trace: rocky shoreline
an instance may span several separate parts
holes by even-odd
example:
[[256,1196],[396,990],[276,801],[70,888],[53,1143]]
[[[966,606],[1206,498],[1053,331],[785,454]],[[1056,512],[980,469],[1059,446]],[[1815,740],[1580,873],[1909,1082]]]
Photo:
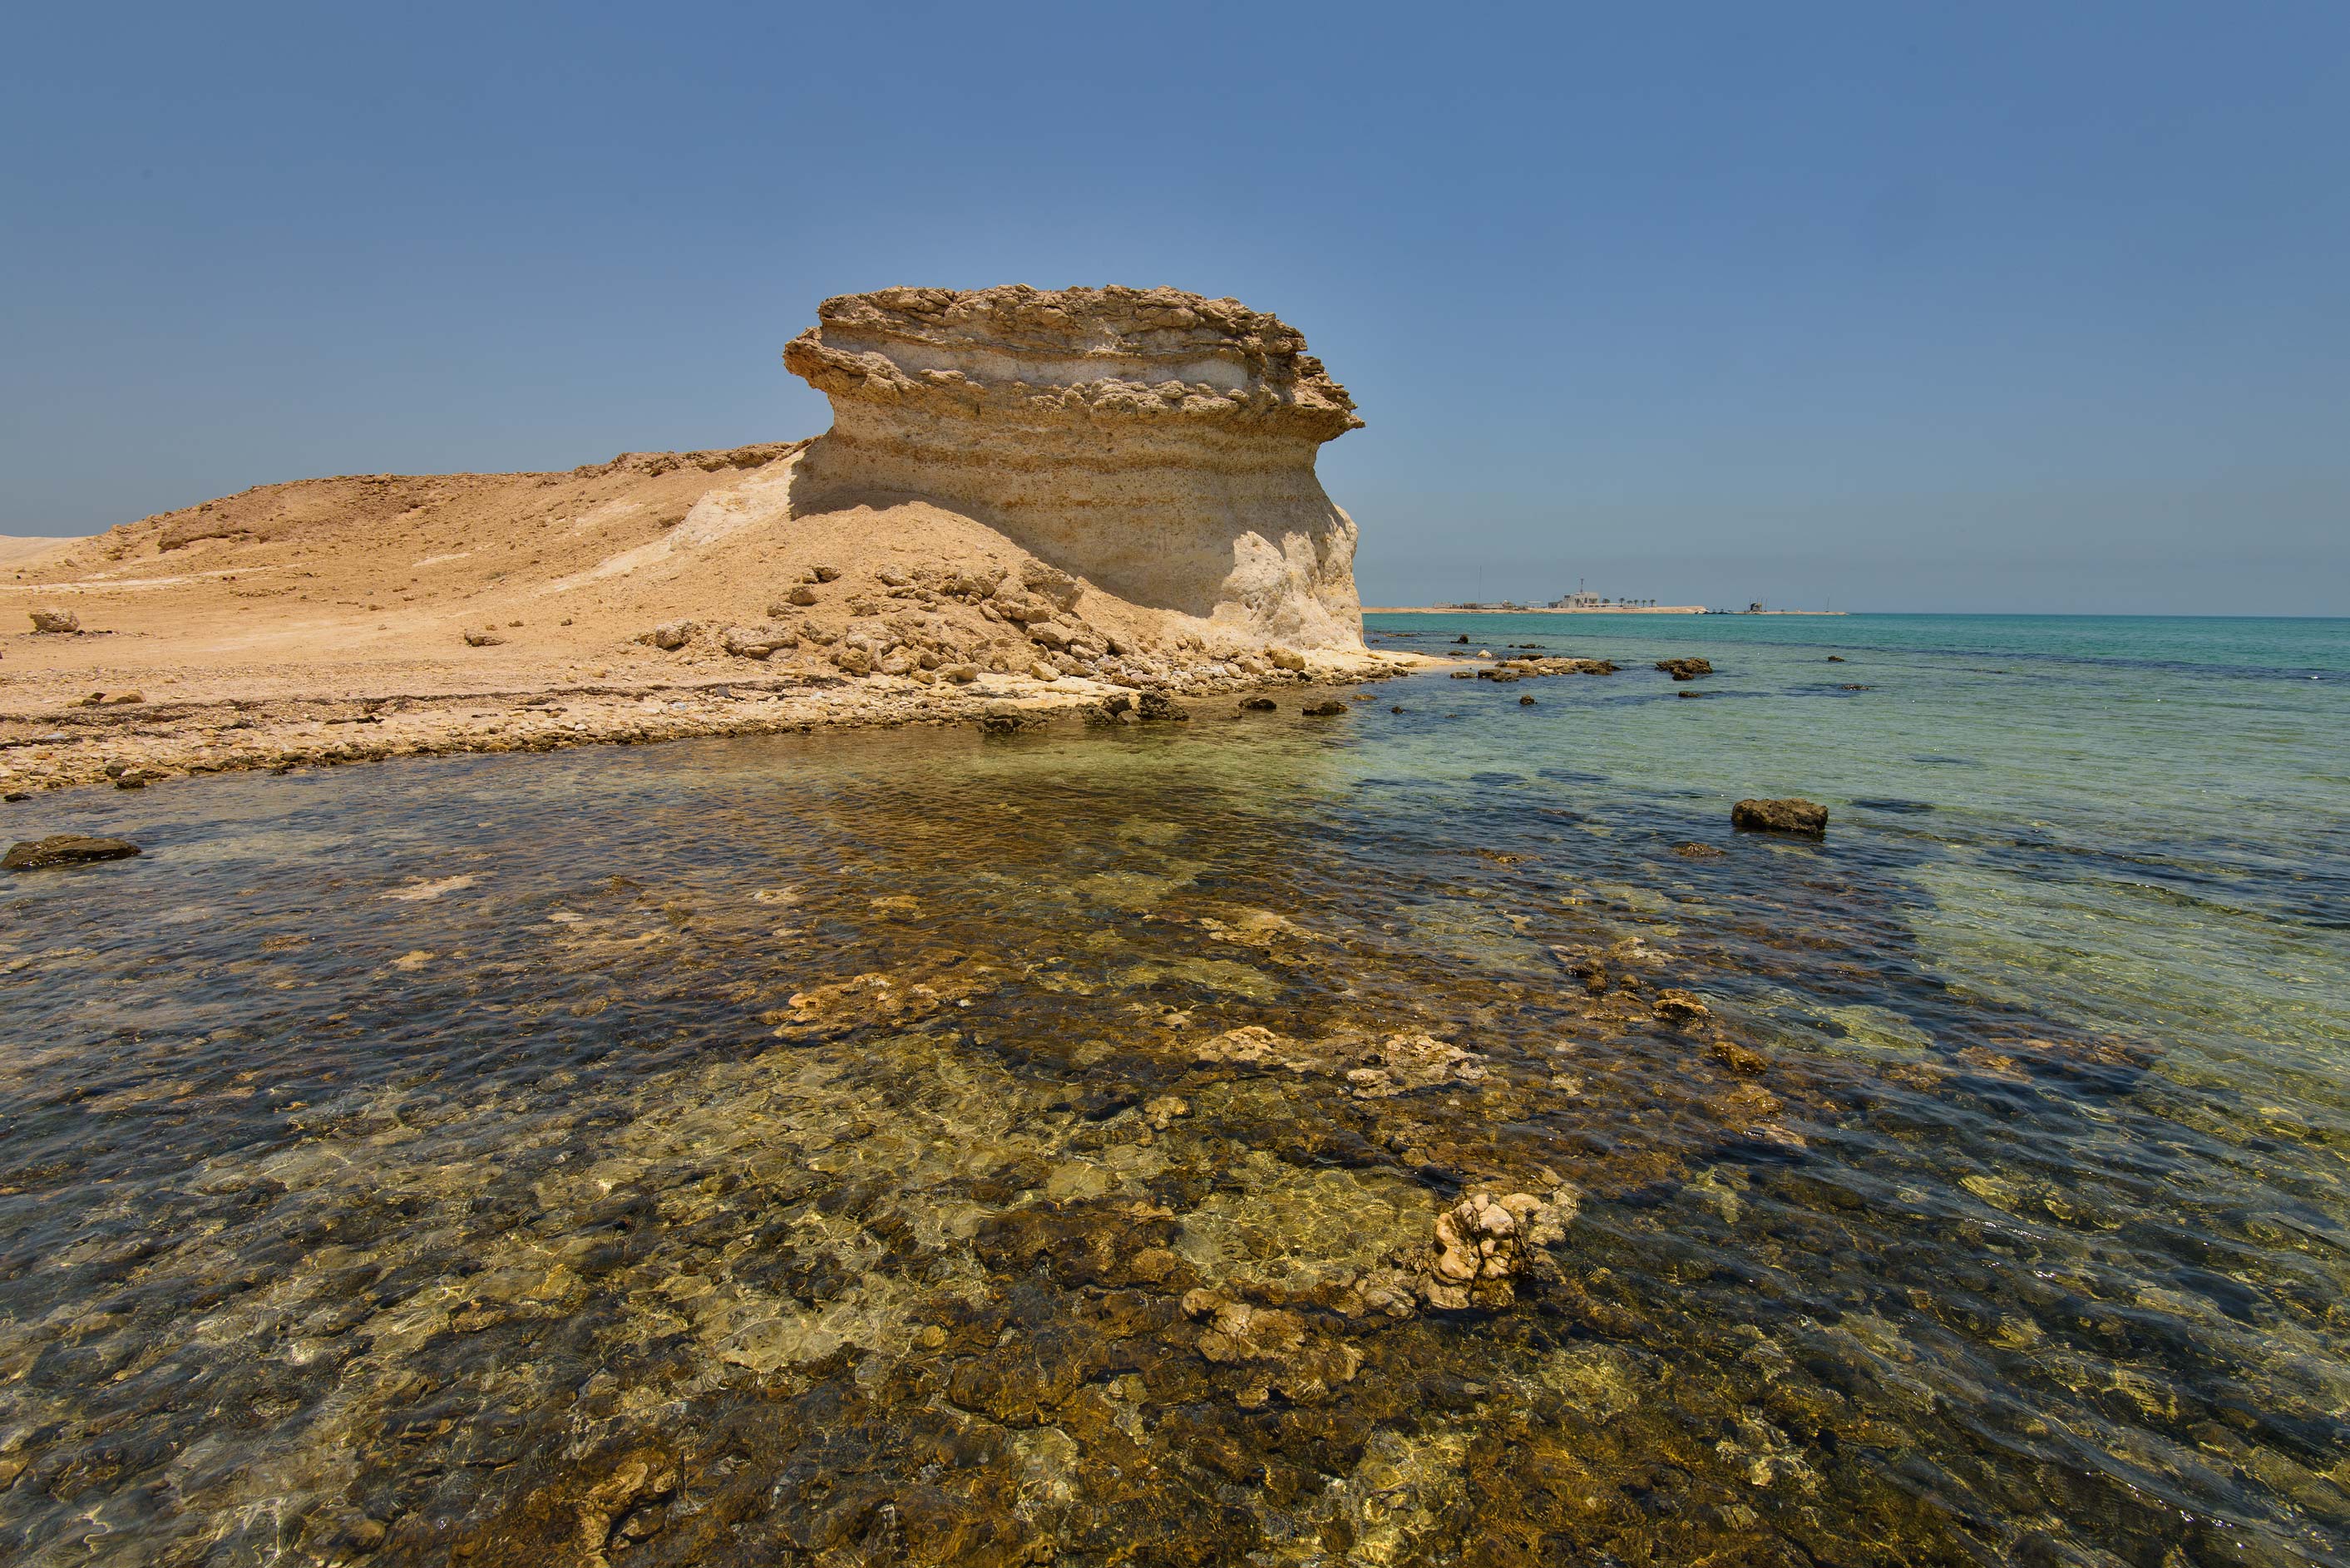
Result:
[[317,695],[218,694],[156,701],[134,691],[0,713],[0,799],[17,803],[47,791],[100,784],[126,789],[203,774],[463,753],[547,751],[590,744],[636,744],[699,738],[938,723],[1011,730],[1061,715],[1126,724],[1191,716],[1182,702],[1286,691],[1301,697],[1322,687],[1404,674],[1421,660],[1373,656],[1313,672],[1211,667],[1178,672],[1155,684],[985,674],[961,684],[805,673],[729,676],[697,663],[667,679],[585,681],[556,676],[461,691]]

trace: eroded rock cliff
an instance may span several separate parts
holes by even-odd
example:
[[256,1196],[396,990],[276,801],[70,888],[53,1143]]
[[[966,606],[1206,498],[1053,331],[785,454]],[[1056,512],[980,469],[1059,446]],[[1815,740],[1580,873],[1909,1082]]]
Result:
[[1360,607],[1352,573],[1356,526],[1323,491],[1314,469],[1319,445],[1361,424],[1346,392],[1306,351],[1303,336],[1269,314],[1172,289],[1076,288],[1055,292],[1012,286],[976,291],[904,287],[830,298],[819,309],[820,323],[788,345],[785,365],[829,396],[836,422],[801,458],[794,481],[793,509],[807,513],[915,498],[969,515],[1119,600],[1207,620],[1234,641],[1360,649]]

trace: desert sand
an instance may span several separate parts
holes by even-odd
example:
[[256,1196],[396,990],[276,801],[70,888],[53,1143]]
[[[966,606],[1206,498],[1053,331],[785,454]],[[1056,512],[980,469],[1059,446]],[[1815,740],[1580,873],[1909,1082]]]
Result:
[[[43,551],[0,579],[0,612],[19,629],[0,638],[0,794],[94,781],[399,754],[983,717],[993,710],[1075,707],[1138,690],[1201,694],[1316,674],[1343,679],[1401,667],[1393,656],[1238,646],[1210,623],[1121,600],[1079,582],[972,519],[919,500],[795,515],[787,497],[801,443],[702,452],[631,454],[569,472],[347,477],[265,486]],[[34,610],[75,616],[78,634],[33,632]]]

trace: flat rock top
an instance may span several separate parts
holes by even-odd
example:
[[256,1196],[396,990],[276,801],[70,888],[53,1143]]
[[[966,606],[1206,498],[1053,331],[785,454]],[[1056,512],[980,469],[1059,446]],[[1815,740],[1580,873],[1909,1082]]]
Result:
[[1214,349],[1271,360],[1305,355],[1304,336],[1270,313],[1255,311],[1230,297],[1214,299],[1173,288],[1080,287],[1052,291],[1015,285],[967,291],[929,287],[898,287],[827,298],[818,308],[821,329],[941,344],[971,343],[1049,354],[1123,353],[1143,348]]
[[896,287],[827,299],[819,308],[819,325],[795,337],[784,355],[788,368],[829,393],[891,403],[933,392],[953,399],[1010,394],[1024,400],[1076,389],[1087,402],[1132,412],[1272,416],[1326,440],[1362,424],[1346,390],[1306,349],[1304,336],[1274,316],[1239,303],[1170,288],[1078,287],[1051,291],[1016,285],[969,291],[931,287]]

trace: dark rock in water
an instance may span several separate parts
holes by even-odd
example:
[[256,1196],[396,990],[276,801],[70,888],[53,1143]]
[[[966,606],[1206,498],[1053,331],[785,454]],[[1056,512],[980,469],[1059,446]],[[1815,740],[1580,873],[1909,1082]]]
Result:
[[1877,797],[1873,798],[1856,798],[1850,803],[1854,805],[1865,809],[1904,815],[1915,815],[1931,812],[1934,808],[1931,804],[1896,797]]
[[1089,726],[1114,726],[1121,722],[1121,714],[1104,701],[1091,701],[1080,705],[1076,711],[1082,722]]
[[1451,678],[1456,680],[1468,680],[1476,679],[1479,672],[1467,670],[1455,670],[1451,673]]
[[1120,692],[1098,701],[1082,704],[1077,711],[1082,720],[1088,725],[1109,725],[1136,722],[1130,715],[1135,706],[1134,699]]
[[16,843],[0,860],[0,870],[14,872],[130,857],[142,853],[139,846],[125,839],[68,834],[49,836],[41,840]]
[[1724,1065],[1738,1073],[1750,1075],[1762,1073],[1769,1065],[1768,1059],[1752,1047],[1724,1036],[1713,1039],[1710,1044],[1710,1054]]
[[1273,699],[1262,696],[1251,696],[1242,700],[1239,705],[1243,711],[1271,711],[1277,710],[1277,704]]
[[1302,711],[1306,716],[1332,716],[1341,714],[1347,711],[1345,704],[1336,701],[1326,701],[1306,705]]
[[1673,845],[1673,853],[1684,858],[1699,859],[1721,857],[1728,853],[1718,846],[1693,841]]
[[1532,706],[1536,705],[1536,700],[1531,695],[1523,695],[1518,699],[1519,706]]
[[1713,668],[1708,659],[1696,657],[1684,657],[1656,661],[1654,669],[1669,673],[1674,680],[1687,680],[1713,673]]
[[1140,694],[1137,706],[1138,718],[1146,722],[1188,722],[1191,714],[1162,691],[1148,691]]
[[1675,694],[1680,699],[1699,699],[1708,697],[1712,693],[1690,691],[1685,691]]
[[1846,683],[1838,685],[1838,690],[1846,691],[1863,691],[1874,690],[1873,685]]
[[1019,732],[1042,722],[1037,715],[1008,704],[1000,704],[990,709],[980,719],[979,727],[983,734],[1001,735]]
[[1704,1022],[1711,1017],[1710,1010],[1700,998],[1686,990],[1668,989],[1659,992],[1651,1003],[1653,1012],[1659,1018],[1684,1024]]
[[1829,655],[1826,659],[1826,662],[1846,662],[1847,661],[1843,656]]
[[1465,645],[1469,643],[1471,639],[1466,634],[1456,637],[1454,640],[1457,645]]
[[1393,705],[1390,710],[1391,713],[1400,714],[1406,711],[1405,708],[1400,705]]
[[1805,799],[1792,797],[1780,799],[1745,799],[1733,805],[1732,826],[1737,830],[1795,834],[1812,836],[1823,836],[1827,820],[1826,808]]

